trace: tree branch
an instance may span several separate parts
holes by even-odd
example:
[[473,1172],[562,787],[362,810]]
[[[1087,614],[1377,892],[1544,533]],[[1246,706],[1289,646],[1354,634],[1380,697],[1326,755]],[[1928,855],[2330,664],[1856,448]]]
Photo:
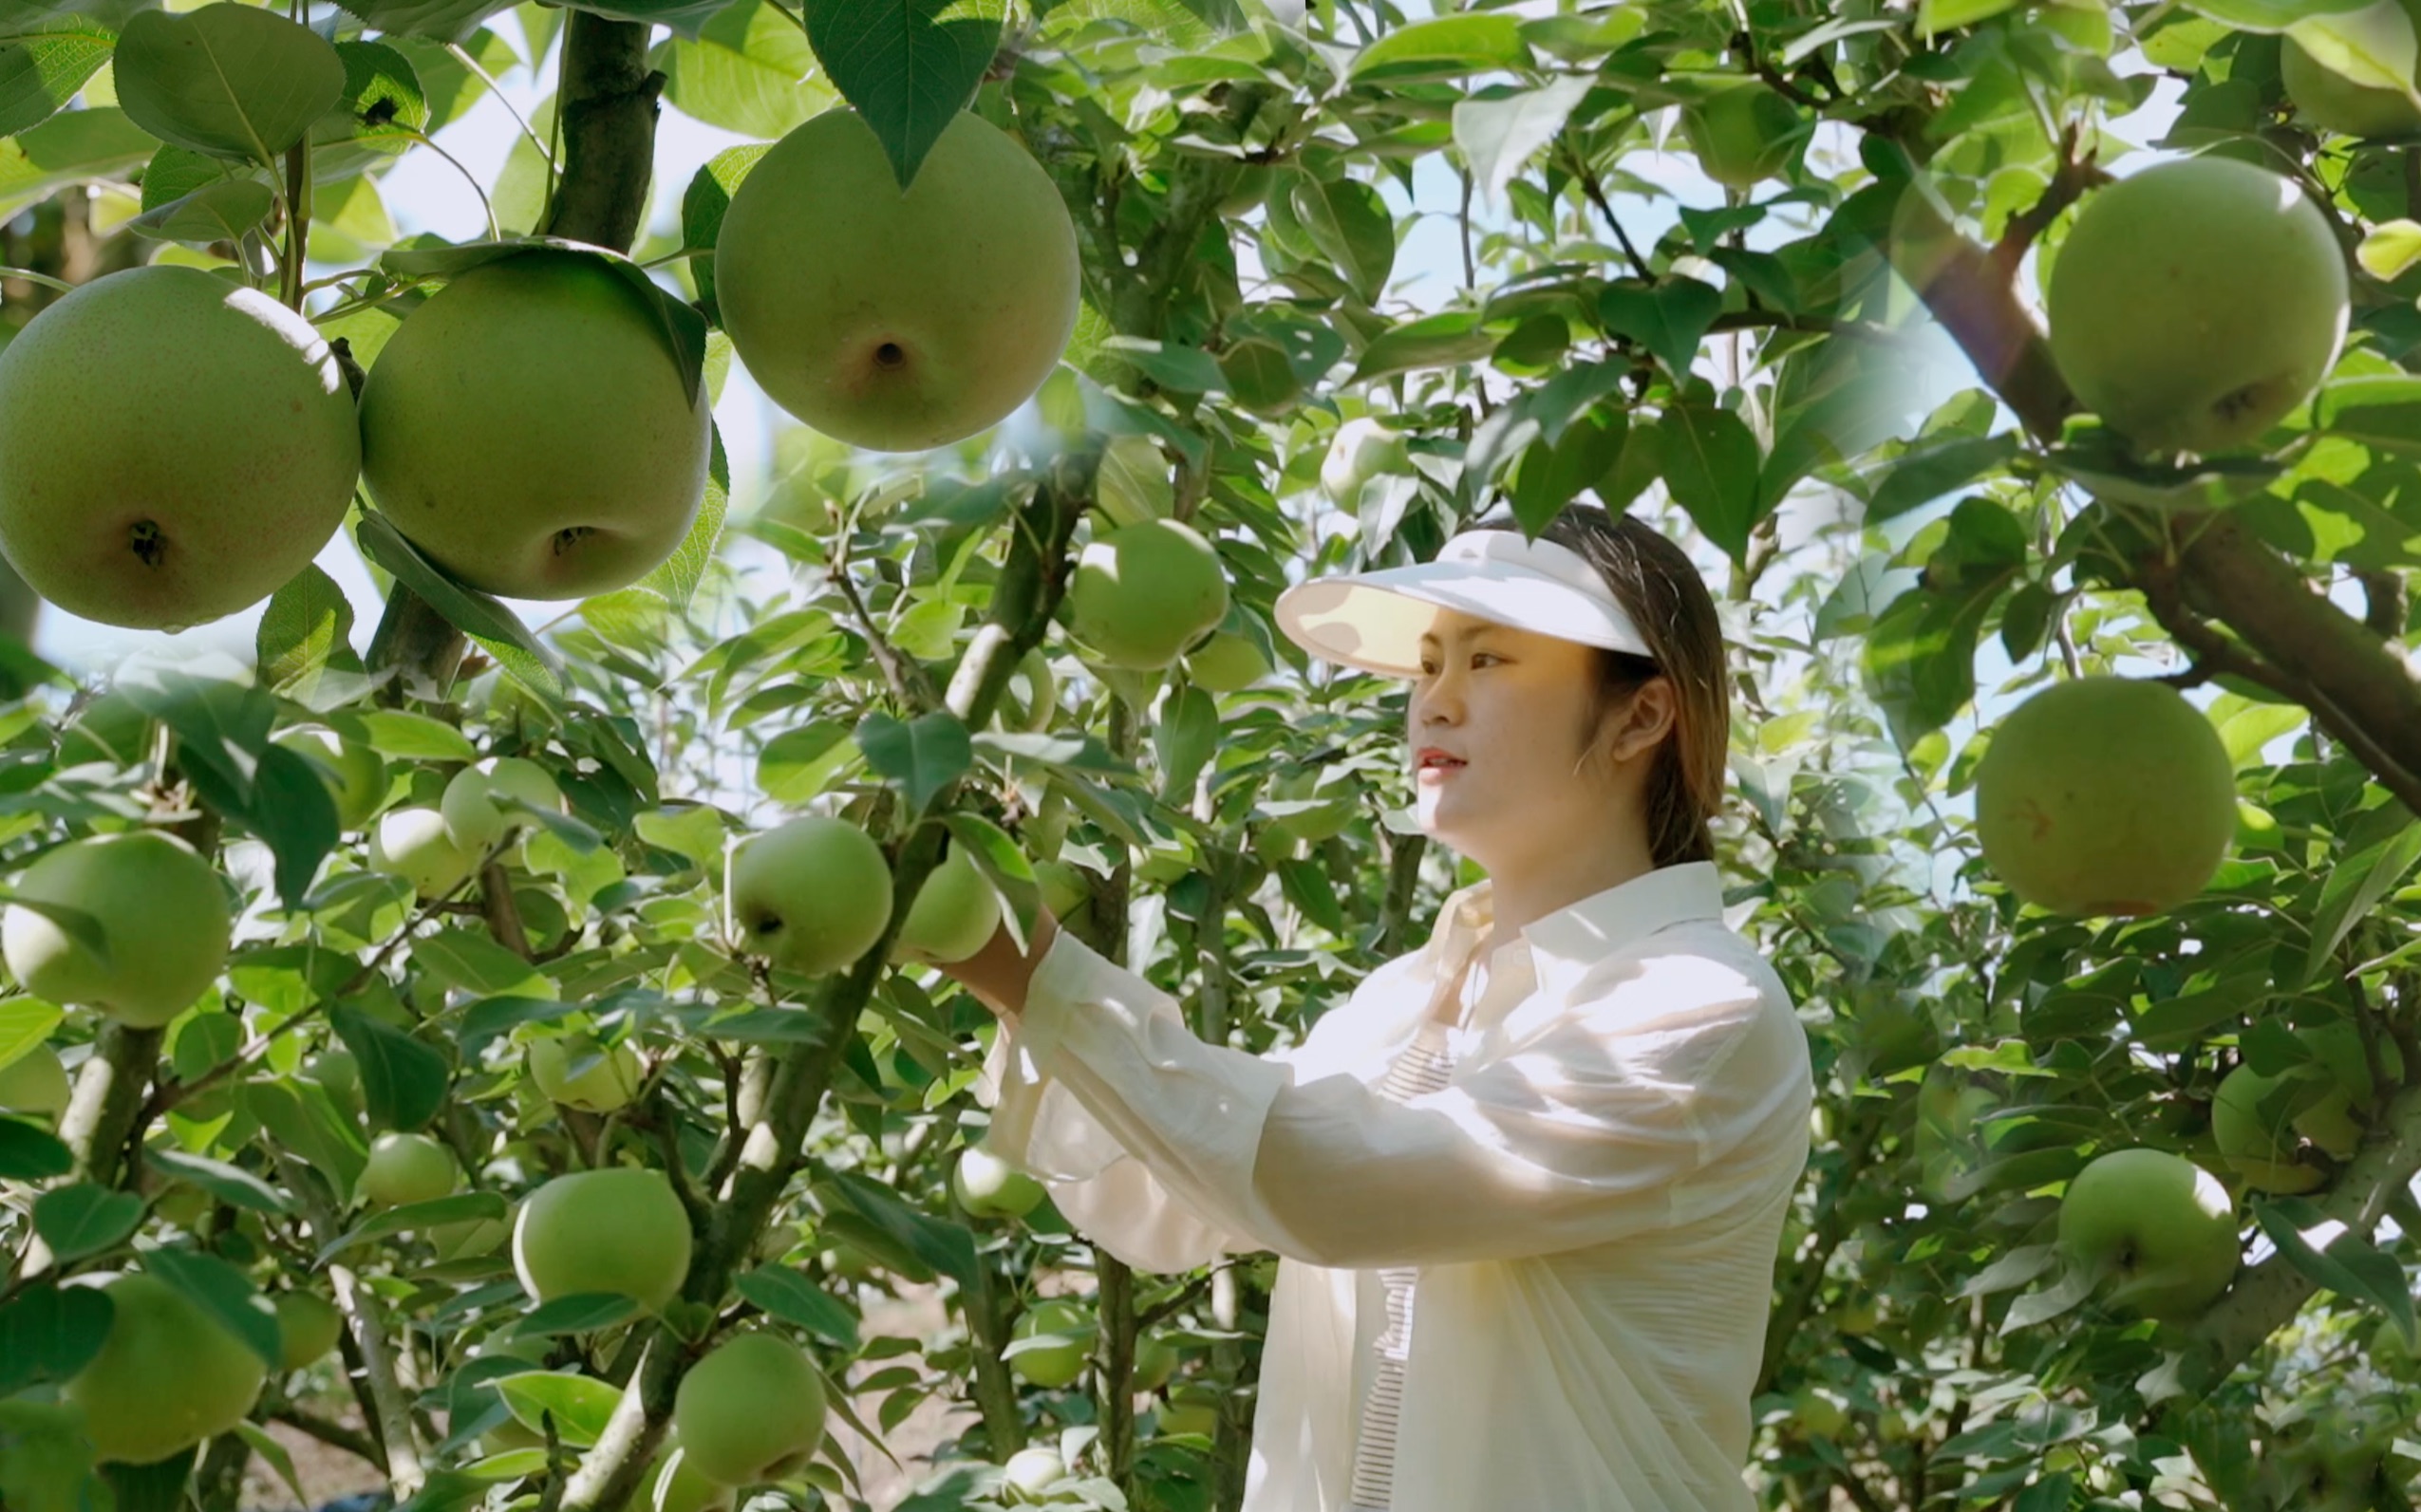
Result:
[[546,233],[628,252],[643,224],[652,177],[653,140],[665,76],[647,67],[649,27],[641,23],[610,21],[588,11],[573,10],[569,17],[563,55],[559,115],[564,140],[563,172],[543,226]]
[[[362,1360],[384,1450],[383,1467],[397,1497],[407,1500],[420,1490],[426,1475],[411,1414],[410,1397],[398,1375],[384,1304],[348,1265],[331,1261],[328,1270],[341,1311]],[[324,1244],[342,1231],[334,1205],[323,1193],[315,1172],[293,1155],[280,1151],[278,1157],[290,1188],[303,1207],[316,1242]]]

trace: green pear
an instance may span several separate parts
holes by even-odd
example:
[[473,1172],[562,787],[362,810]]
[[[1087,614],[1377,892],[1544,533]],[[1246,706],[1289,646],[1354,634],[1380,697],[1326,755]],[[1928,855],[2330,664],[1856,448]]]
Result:
[[893,960],[947,963],[963,961],[984,948],[997,933],[1003,913],[994,886],[963,848],[954,845],[919,890],[894,943]]
[[2256,1189],[2277,1193],[2302,1193],[2318,1188],[2327,1180],[2321,1170],[2296,1162],[2298,1141],[2288,1111],[2300,1077],[2261,1075],[2248,1064],[2237,1066],[2221,1083],[2211,1104],[2212,1136],[2227,1165]]
[[542,250],[506,257],[463,271],[408,317],[383,348],[362,394],[363,473],[371,498],[397,529],[457,579],[488,592],[522,599],[560,600],[591,597],[634,584],[668,557],[687,534],[704,495],[710,450],[710,403],[704,382],[691,398],[664,328],[664,311],[600,256]]
[[[2384,87],[2355,83],[2318,62],[2289,33],[2280,37],[2280,72],[2287,96],[2304,120],[2330,132],[2364,138],[2400,136],[2421,130],[2421,109],[2408,95]],[[2408,24],[2421,31],[2421,0],[2399,0]]]
[[281,1336],[281,1370],[290,1372],[309,1367],[336,1349],[344,1324],[343,1316],[333,1303],[312,1292],[279,1293],[274,1301]]
[[747,952],[770,959],[777,965],[812,976],[835,971],[855,961],[876,943],[889,924],[893,903],[891,874],[880,847],[859,827],[837,818],[807,815],[741,842],[730,854],[726,930]]
[[1237,692],[1249,687],[1270,675],[1272,665],[1254,642],[1245,636],[1225,631],[1214,631],[1207,640],[1188,652],[1185,659],[1189,680],[1195,685],[1212,693]]
[[119,1275],[102,1287],[115,1309],[103,1347],[66,1386],[63,1395],[84,1410],[86,1431],[101,1461],[146,1465],[178,1453],[243,1421],[269,1374],[265,1362],[204,1309],[169,1284],[148,1274]]
[[1812,123],[1794,104],[1760,81],[1737,78],[1717,85],[1710,98],[1683,106],[1680,119],[1684,136],[1707,177],[1733,189],[1746,190],[1784,171],[1811,133]]
[[2164,162],[2090,194],[2055,257],[2047,296],[2052,356],[2077,398],[2119,434],[2152,453],[2218,453],[2250,444],[2312,395],[2334,364],[2348,329],[2350,310],[2345,257],[2325,214],[2291,180],[2261,167],[2218,156]]
[[1046,1196],[1045,1188],[1037,1180],[978,1144],[966,1147],[952,1171],[952,1189],[960,1204],[971,1214],[983,1217],[1021,1218],[1031,1212]]
[[57,1115],[65,1111],[73,1092],[60,1056],[47,1044],[37,1043],[6,1064],[0,1064],[0,1109],[14,1112]]
[[1079,315],[1081,271],[1074,224],[1052,178],[1019,142],[975,114],[954,113],[904,192],[876,133],[855,111],[842,106],[810,119],[773,146],[742,181],[722,221],[714,265],[717,302],[740,359],[774,402],[823,434],[873,451],[910,452],[949,445],[997,424],[1035,393],[1063,353]]
[[1065,1297],[1041,1300],[1020,1316],[1013,1328],[1013,1342],[1048,1335],[1052,1341],[1007,1356],[1012,1372],[1033,1384],[1055,1390],[1068,1387],[1084,1372],[1098,1326],[1093,1314],[1080,1304]]
[[423,807],[409,807],[391,811],[381,817],[368,848],[369,869],[407,880],[424,900],[448,894],[470,875],[479,859],[479,854],[461,848],[453,840],[440,810]]
[[305,756],[320,770],[337,808],[341,829],[349,831],[363,830],[384,803],[389,791],[385,765],[376,751],[364,743],[347,740],[331,730],[314,727],[285,732],[276,737],[276,743]]
[[675,1392],[674,1426],[692,1468],[711,1481],[735,1487],[755,1484],[775,1478],[786,1462],[813,1453],[822,1443],[827,1395],[818,1371],[798,1347],[773,1332],[754,1332],[732,1336],[691,1368]]
[[658,1313],[678,1295],[691,1262],[692,1236],[688,1216],[666,1175],[661,1170],[617,1166],[553,1178],[523,1201],[515,1226],[513,1251],[516,1273],[529,1296],[542,1303],[561,1296],[596,1293],[629,1296],[650,1313]]
[[400,1206],[450,1195],[456,1186],[460,1170],[451,1148],[434,1138],[421,1133],[388,1131],[375,1138],[356,1186],[362,1198],[378,1206]]
[[2177,1154],[2152,1148],[2129,1148],[2099,1155],[2070,1181],[2057,1215],[2057,1242],[2074,1264],[2106,1268],[2115,1285],[2109,1301],[2159,1320],[2176,1322],[2193,1318],[2228,1288],[2240,1259],[2237,1221],[2228,1194],[2214,1177]]
[[[596,1113],[613,1112],[629,1102],[644,1076],[640,1055],[626,1042],[603,1051],[591,1036],[575,1035],[534,1040],[526,1052],[529,1073],[544,1093],[556,1103]],[[585,1067],[573,1074],[573,1066],[585,1061]]]
[[734,1489],[708,1479],[691,1465],[686,1450],[680,1445],[677,1431],[667,1433],[656,1469],[650,1474],[643,1501],[629,1512],[712,1512],[732,1507],[736,1500]]
[[81,617],[130,627],[178,629],[232,615],[268,597],[309,564],[342,523],[362,466],[353,398],[328,344],[310,322],[266,294],[192,268],[150,265],[103,275],[44,308],[0,353],[0,551],[42,597]]
[[516,800],[557,814],[565,811],[565,801],[552,775],[537,763],[519,757],[492,758],[458,772],[449,781],[439,806],[449,836],[461,849],[481,854],[500,839],[535,822],[510,803],[499,804],[498,799]]
[[1003,1467],[1003,1481],[1013,1501],[1023,1503],[1038,1503],[1046,1500],[1049,1488],[1068,1476],[1068,1468],[1061,1455],[1056,1448],[1045,1446],[1031,1446],[1014,1452]]
[[224,965],[232,940],[232,915],[217,870],[181,840],[158,831],[135,831],[71,841],[43,855],[19,876],[13,887],[19,898],[84,910],[98,924],[108,952],[106,961],[53,921],[28,908],[10,905],[0,926],[0,952],[26,991],[53,1002],[89,1006],[134,1027],[163,1027],[206,990]]
[[2237,825],[2234,770],[2223,741],[2205,715],[2170,686],[2147,680],[2088,676],[2055,683],[2033,695],[1999,725],[1976,771],[1976,827],[1984,860],[2019,898],[2053,912],[2083,917],[2145,915],[2170,909],[2199,895],[2218,868]]
[[1319,474],[1322,490],[1334,504],[1352,506],[1365,482],[1383,474],[1409,472],[1411,464],[1402,434],[1388,428],[1375,418],[1364,416],[1345,420],[1334,435]]
[[1229,596],[1227,576],[1213,545],[1191,526],[1173,519],[1156,519],[1120,528],[1094,539],[1080,553],[1067,594],[1068,622],[1077,638],[1112,667],[1144,670],[1167,667],[1191,643],[1225,619]]

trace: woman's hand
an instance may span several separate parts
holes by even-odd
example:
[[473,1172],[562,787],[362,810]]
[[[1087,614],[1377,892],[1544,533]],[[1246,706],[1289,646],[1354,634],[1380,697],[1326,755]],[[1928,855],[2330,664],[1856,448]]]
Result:
[[1038,917],[1028,952],[1018,952],[1005,919],[989,942],[974,955],[957,962],[940,963],[938,968],[960,981],[998,1017],[1012,1023],[1023,1011],[1030,979],[1060,932],[1060,924],[1046,905],[1038,906]]

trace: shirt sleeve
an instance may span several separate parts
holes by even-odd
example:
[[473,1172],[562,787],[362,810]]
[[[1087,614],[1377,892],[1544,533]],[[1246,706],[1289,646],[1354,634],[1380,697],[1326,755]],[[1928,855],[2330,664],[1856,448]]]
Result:
[[1045,1180],[1072,1222],[1123,1259],[1122,1242],[1183,1268],[1254,1248],[1333,1269],[1459,1262],[1551,1253],[1682,1223],[1759,1191],[1803,1164],[1811,1085],[1796,1015],[1745,964],[1682,949],[1620,961],[1564,1011],[1440,1091],[1396,1103],[1348,1073],[1302,1080],[1288,1062],[1206,1044],[1191,1034],[1171,997],[1063,935],[1035,977],[1011,1054],[994,1053],[1004,1071],[993,1147]]

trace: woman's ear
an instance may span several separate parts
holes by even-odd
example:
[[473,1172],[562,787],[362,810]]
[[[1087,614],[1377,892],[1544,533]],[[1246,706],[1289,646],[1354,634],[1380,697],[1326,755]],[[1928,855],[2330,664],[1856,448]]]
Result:
[[1599,738],[1617,762],[1629,762],[1650,753],[1673,733],[1679,711],[1674,686],[1668,677],[1657,675],[1635,686],[1626,698],[1605,712]]

